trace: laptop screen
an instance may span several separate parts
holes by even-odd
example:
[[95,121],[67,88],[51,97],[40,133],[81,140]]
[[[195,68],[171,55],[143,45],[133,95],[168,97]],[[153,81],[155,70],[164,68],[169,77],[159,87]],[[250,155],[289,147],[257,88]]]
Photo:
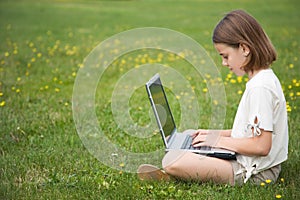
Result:
[[154,103],[160,123],[164,133],[165,137],[169,136],[172,132],[176,130],[176,128],[174,120],[168,103],[166,98],[166,94],[165,93],[161,82],[159,77],[158,75],[154,81],[149,86],[150,92]]

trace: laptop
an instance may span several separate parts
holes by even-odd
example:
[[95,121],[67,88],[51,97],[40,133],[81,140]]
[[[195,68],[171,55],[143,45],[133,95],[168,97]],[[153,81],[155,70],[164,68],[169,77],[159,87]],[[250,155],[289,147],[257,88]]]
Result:
[[151,106],[153,110],[162,139],[165,146],[165,150],[168,151],[177,149],[181,149],[187,151],[191,151],[191,152],[219,158],[229,160],[236,159],[236,155],[235,152],[224,149],[207,147],[208,146],[198,147],[192,147],[192,138],[190,135],[196,130],[187,130],[182,133],[178,132],[176,126],[169,104],[159,74],[155,74],[146,84],[146,90],[148,94],[150,100]]

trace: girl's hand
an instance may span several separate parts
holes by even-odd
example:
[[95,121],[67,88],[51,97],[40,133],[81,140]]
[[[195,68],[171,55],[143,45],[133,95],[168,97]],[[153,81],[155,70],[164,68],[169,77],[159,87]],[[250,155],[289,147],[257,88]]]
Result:
[[192,132],[191,136],[193,139],[199,135],[207,135],[208,134],[208,130],[204,129],[200,129],[196,130],[193,134]]
[[191,134],[191,136],[193,139],[192,144],[194,147],[207,146],[214,147],[218,141],[219,137],[220,137],[219,132],[206,130],[204,129],[200,129],[195,132],[196,133]]

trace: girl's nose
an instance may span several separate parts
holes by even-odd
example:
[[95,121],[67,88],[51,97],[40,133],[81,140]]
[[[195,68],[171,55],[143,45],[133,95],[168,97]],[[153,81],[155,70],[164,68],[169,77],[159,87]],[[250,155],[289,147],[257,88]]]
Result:
[[224,66],[228,66],[228,62],[224,59],[222,61],[222,65]]

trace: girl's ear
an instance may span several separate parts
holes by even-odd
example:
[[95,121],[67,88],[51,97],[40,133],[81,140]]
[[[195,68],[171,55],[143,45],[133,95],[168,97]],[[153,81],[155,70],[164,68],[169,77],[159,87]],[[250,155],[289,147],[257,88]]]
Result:
[[241,42],[240,47],[241,51],[242,49],[243,54],[245,57],[249,56],[250,52],[250,48],[247,46],[249,45],[243,44]]

